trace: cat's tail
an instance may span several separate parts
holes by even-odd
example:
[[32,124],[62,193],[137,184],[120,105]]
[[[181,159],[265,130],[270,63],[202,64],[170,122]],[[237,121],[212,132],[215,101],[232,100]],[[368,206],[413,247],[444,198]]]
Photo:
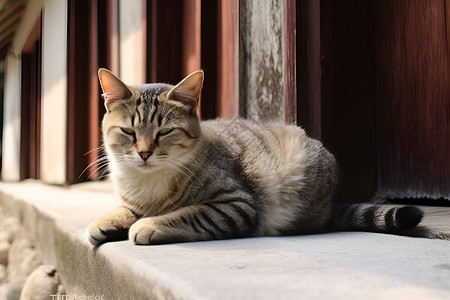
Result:
[[385,233],[400,234],[416,227],[422,220],[424,213],[420,208],[413,206],[396,206],[388,205],[366,204],[335,204],[330,221],[330,229],[334,231],[363,231]]

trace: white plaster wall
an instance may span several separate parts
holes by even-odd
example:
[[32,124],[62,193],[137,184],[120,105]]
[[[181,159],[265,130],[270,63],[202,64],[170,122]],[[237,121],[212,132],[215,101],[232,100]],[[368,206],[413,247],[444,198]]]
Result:
[[20,135],[21,113],[20,102],[21,104],[21,54],[23,47],[31,31],[41,12],[43,1],[41,0],[28,1],[20,24],[15,33],[14,39],[11,46],[10,52],[6,58],[5,73],[4,108],[4,118],[3,141],[2,151],[3,155],[2,160],[2,179],[8,181],[16,181],[20,179]]
[[67,23],[68,19],[67,14],[67,0],[45,0],[43,12],[42,35],[42,79],[41,112],[42,116],[41,131],[41,179],[47,183],[58,184],[64,184],[66,181],[66,169],[67,113]]
[[21,63],[20,58],[14,55],[10,54],[6,58],[5,73],[4,104],[4,118],[2,160],[2,180],[15,181],[20,179],[20,114],[21,92],[20,94]]
[[143,16],[145,12],[145,5],[143,0],[119,0],[119,35],[120,51],[119,62],[120,72],[119,77],[128,84],[133,85],[145,83],[146,65],[145,41],[146,30],[143,22]]

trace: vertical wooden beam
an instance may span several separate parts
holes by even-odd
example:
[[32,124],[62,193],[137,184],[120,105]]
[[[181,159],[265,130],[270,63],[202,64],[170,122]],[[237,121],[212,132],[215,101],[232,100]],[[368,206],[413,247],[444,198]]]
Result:
[[[100,131],[99,126],[100,122],[99,117],[100,113],[99,104],[99,91],[97,75],[98,61],[98,12],[97,1],[90,1],[89,4],[89,45],[88,68],[86,76],[88,88],[88,117],[89,115],[88,144],[89,150],[87,153],[88,164],[92,163],[100,156]],[[97,166],[92,168],[88,168],[87,173],[88,178],[95,180],[99,177]]]
[[107,1],[108,5],[107,6],[107,11],[108,21],[107,32],[106,34],[108,37],[109,42],[108,61],[107,61],[109,69],[116,74],[120,73],[119,72],[119,22],[118,4],[117,0],[113,1]]
[[321,35],[320,30],[321,26],[320,9],[320,0],[297,1],[296,17],[297,39],[296,59],[297,63],[297,85],[298,109],[297,120],[300,125],[305,128],[309,135],[315,138],[321,139]]
[[29,123],[31,110],[30,107],[30,84],[31,78],[30,74],[31,64],[31,53],[22,53],[22,59],[21,66],[22,70],[21,75],[21,109],[20,144],[20,179],[22,180],[30,177],[30,125]]
[[79,0],[70,0],[68,12],[69,14],[68,47],[68,81],[67,94],[68,100],[67,105],[67,166],[66,173],[67,183],[74,183],[88,178],[89,173],[83,171],[88,164],[88,156],[84,155],[90,150],[90,135],[89,130],[92,116],[90,113],[90,84],[91,76],[90,72],[91,58],[90,35],[93,12],[91,12],[91,2],[97,1]]
[[77,9],[77,2],[74,0],[69,0],[68,5],[68,53],[67,58],[68,62],[67,71],[67,115],[67,169],[66,169],[68,181],[70,182],[74,181],[75,175],[74,177],[75,169],[74,163],[76,136],[76,120],[75,111],[76,107],[81,107],[84,99],[82,97],[77,106],[76,102],[76,94],[78,89],[81,92],[87,88],[80,85],[77,86],[76,65],[77,67],[76,52],[77,54],[76,45],[81,45],[81,41],[77,40],[75,35],[78,29],[77,26],[78,22],[77,21],[78,16]]
[[179,51],[183,48],[182,43],[183,7],[178,0],[167,0],[163,1],[153,0],[147,6],[147,19],[151,19],[147,24],[147,52],[151,56],[147,63],[147,81],[152,82],[157,82],[176,83],[182,79],[182,65],[183,51]]
[[218,105],[218,116],[228,118],[237,117],[239,113],[239,37],[239,0],[220,0],[218,8],[219,10],[218,15],[219,19],[218,32],[218,58],[217,83],[218,93],[217,97]]
[[118,0],[110,0],[108,1],[97,1],[98,11],[98,61],[99,67],[104,67],[109,69],[115,74],[119,74],[119,23]]
[[296,0],[283,0],[284,26],[284,73],[284,97],[285,123],[297,123],[297,92],[296,69]]
[[[34,154],[36,163],[36,178],[40,178],[41,166],[40,161],[41,153],[40,155],[41,149],[41,98],[42,66],[42,36],[40,31],[39,36],[39,40],[36,45],[37,55],[36,53],[37,59],[37,66],[36,70],[37,76],[36,84],[37,88],[36,93],[36,150]],[[42,25],[42,21],[40,16],[39,21],[39,27],[41,32]]]
[[36,119],[37,111],[37,83],[39,74],[37,72],[37,59],[38,61],[37,52],[37,41],[35,41],[32,53],[29,54],[30,58],[29,60],[30,62],[28,71],[29,73],[28,80],[29,78],[29,101],[28,106],[29,112],[29,119],[25,120],[28,124],[27,128],[29,131],[29,178],[37,178],[36,162],[37,140],[36,134],[37,128],[41,125],[38,124]]
[[41,74],[40,70],[41,52],[40,46],[41,34],[41,18],[39,17],[29,35],[22,50],[22,78],[21,82],[22,88],[21,98],[22,96],[21,129],[21,149],[20,153],[21,157],[20,175],[20,179],[31,178],[39,178],[40,148],[40,80]]
[[157,78],[157,36],[158,38],[157,31],[157,0],[150,0],[146,7],[147,11],[147,37],[146,41],[147,47],[147,82],[156,82]]
[[201,68],[201,0],[183,0],[183,24],[182,29],[183,41],[182,70],[182,75],[183,77]]
[[201,5],[201,66],[205,72],[205,80],[202,93],[201,110],[201,115],[202,119],[208,119],[217,117],[217,108],[218,88],[217,90],[218,75],[217,71],[218,65],[218,50],[217,46],[218,40],[218,0],[202,0]]
[[[182,76],[184,77],[197,70],[201,69],[201,0],[184,0],[183,3],[182,34],[182,45],[183,49],[182,60]],[[196,113],[201,117],[201,99]]]
[[[141,12],[140,16],[141,22],[140,30],[142,41],[142,54],[141,56],[143,68],[140,71],[141,82],[137,84],[147,83],[147,77],[148,71],[146,67],[149,64],[147,63],[148,57],[148,53],[151,49],[148,46],[147,39],[149,34],[148,30],[149,26],[148,24],[152,20],[148,20],[147,7],[151,5],[149,0],[141,0]],[[119,65],[120,63],[120,57],[119,59]],[[120,27],[120,22],[119,25]],[[120,43],[119,46],[120,48]]]

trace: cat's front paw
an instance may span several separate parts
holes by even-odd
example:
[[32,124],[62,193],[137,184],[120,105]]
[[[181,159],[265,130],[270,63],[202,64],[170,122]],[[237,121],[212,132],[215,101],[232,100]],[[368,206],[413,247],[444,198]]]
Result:
[[116,227],[112,222],[107,220],[99,219],[100,220],[93,221],[88,227],[86,234],[88,239],[92,245],[97,246],[103,243],[110,241],[114,241],[126,239],[128,230],[121,228]]
[[129,234],[129,238],[134,244],[141,245],[146,245],[155,244],[155,242],[152,242],[156,233],[156,237],[162,233],[158,229],[156,224],[152,218],[148,217],[149,218],[144,218],[139,220],[134,224],[130,227]]
[[139,220],[130,227],[129,234],[129,238],[134,244],[139,245],[155,245],[171,243],[183,241],[182,237],[175,229],[171,229],[164,226],[158,225],[154,218],[148,217]]

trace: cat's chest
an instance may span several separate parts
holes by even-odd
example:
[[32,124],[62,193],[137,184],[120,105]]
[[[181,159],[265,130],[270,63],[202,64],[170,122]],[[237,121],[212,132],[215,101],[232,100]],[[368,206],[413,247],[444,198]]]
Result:
[[179,193],[178,189],[173,184],[173,178],[172,174],[165,173],[151,174],[134,173],[130,172],[130,173],[113,176],[117,191],[119,195],[125,203],[137,212],[144,215],[156,215],[167,211],[174,204],[173,201],[174,196]]

